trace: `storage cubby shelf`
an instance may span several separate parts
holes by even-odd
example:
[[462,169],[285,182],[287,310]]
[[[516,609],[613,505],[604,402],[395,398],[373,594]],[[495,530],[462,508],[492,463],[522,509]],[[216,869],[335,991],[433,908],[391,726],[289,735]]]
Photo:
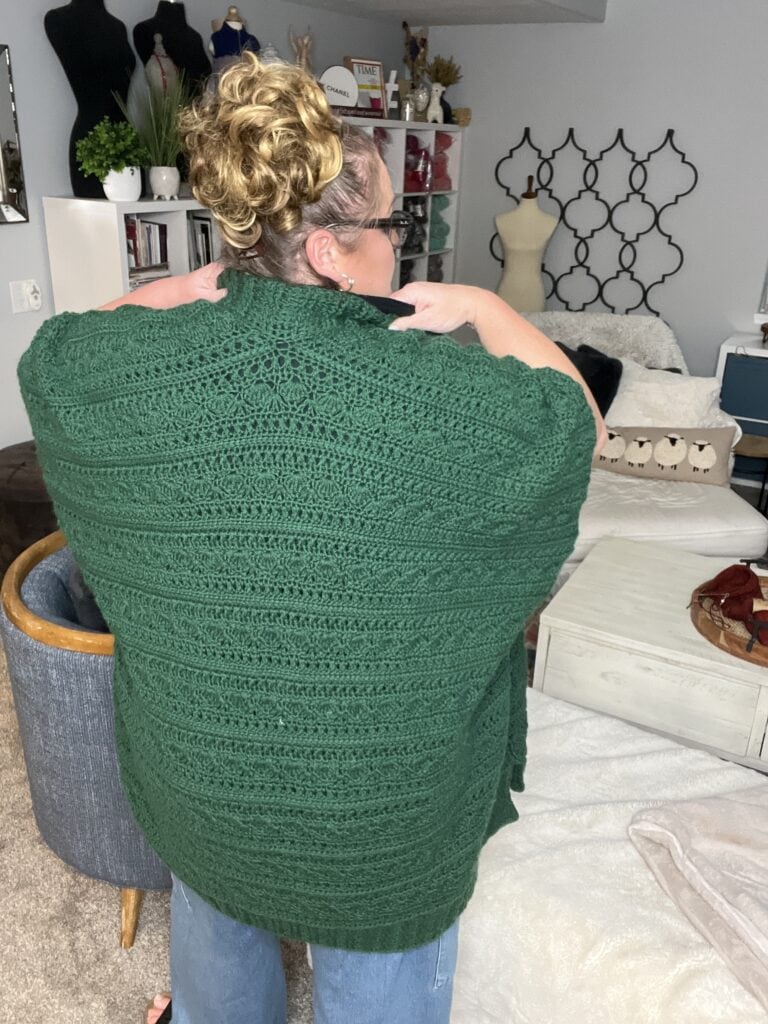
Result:
[[[218,236],[209,213],[193,199],[124,202],[68,197],[45,197],[43,202],[55,312],[94,309],[154,277],[184,273],[219,254]],[[397,209],[410,209],[418,218],[417,238],[426,251],[397,259],[392,290],[413,279],[453,280],[460,183],[462,134],[460,127],[411,122],[351,118],[347,120],[374,136],[392,179]],[[451,190],[405,191],[406,175],[415,172],[412,164],[421,160],[423,175],[445,174],[452,184]],[[441,248],[429,250],[430,241],[437,240]],[[163,263],[158,267],[158,253]]]

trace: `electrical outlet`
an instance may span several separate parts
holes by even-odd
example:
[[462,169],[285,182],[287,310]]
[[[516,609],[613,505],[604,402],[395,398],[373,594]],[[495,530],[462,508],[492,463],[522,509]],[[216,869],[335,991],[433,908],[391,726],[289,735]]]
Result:
[[25,280],[10,282],[11,306],[14,314],[40,310],[42,306],[42,294],[38,285],[34,278]]

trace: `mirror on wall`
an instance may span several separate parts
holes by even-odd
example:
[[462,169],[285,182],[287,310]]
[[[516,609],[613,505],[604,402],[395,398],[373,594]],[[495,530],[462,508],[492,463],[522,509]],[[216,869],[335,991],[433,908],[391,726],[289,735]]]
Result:
[[0,43],[0,223],[28,222],[28,210],[24,182],[15,98],[11,70],[9,47]]

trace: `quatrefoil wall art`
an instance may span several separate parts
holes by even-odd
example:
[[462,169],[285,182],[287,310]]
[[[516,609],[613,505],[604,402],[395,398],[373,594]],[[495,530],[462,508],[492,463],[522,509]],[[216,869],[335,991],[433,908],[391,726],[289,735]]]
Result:
[[[659,314],[651,294],[683,267],[684,249],[671,237],[672,209],[696,188],[698,170],[675,144],[673,128],[667,130],[662,142],[642,156],[626,143],[624,129],[619,129],[611,145],[592,154],[576,140],[574,127],[569,129],[563,143],[547,152],[534,143],[531,127],[526,127],[521,138],[496,165],[495,178],[508,197],[518,202],[528,175],[533,176],[541,208],[558,216],[560,221],[547,250],[542,270],[547,298],[556,298],[567,311],[606,310],[611,312]],[[491,255],[503,266],[503,249],[497,232],[490,240]]]

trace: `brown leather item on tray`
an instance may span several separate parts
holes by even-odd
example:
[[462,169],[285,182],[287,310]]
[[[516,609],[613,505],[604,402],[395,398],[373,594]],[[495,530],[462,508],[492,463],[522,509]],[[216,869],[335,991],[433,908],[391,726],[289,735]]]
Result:
[[693,591],[690,606],[693,625],[710,642],[729,653],[748,661],[768,666],[768,577],[758,576],[745,564],[735,564],[725,569],[713,579],[702,584]]

